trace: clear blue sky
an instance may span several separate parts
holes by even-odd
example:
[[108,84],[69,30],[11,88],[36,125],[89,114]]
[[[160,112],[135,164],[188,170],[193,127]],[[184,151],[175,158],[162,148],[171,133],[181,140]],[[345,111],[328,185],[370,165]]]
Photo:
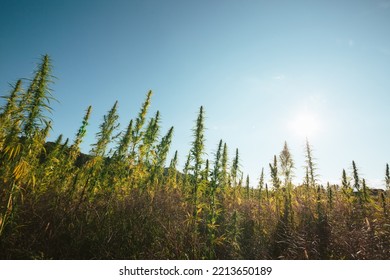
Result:
[[351,161],[355,160],[362,176],[373,186],[383,186],[385,165],[390,159],[390,1],[379,0],[273,1],[214,1],[150,1],[146,0],[132,1],[34,1],[0,0],[0,93],[4,96],[9,90],[9,83],[23,77],[28,78],[42,54],[49,54],[53,60],[53,74],[58,78],[52,88],[59,103],[54,105],[52,139],[62,133],[73,140],[87,105],[93,105],[93,112],[83,150],[87,152],[104,114],[118,99],[121,125],[125,127],[130,119],[136,116],[147,91],[151,88],[154,92],[150,115],[160,109],[164,134],[172,124],[176,129],[171,151],[178,149],[181,166],[190,147],[192,130],[200,105],[205,106],[207,150],[211,159],[220,138],[227,142],[231,159],[236,147],[240,150],[242,170],[251,177],[251,184],[255,185],[262,166],[269,175],[268,163],[281,151],[284,141],[288,143],[296,164],[296,181],[302,181],[304,160],[303,153],[306,134],[313,146],[321,181],[339,181],[343,167],[350,173]]

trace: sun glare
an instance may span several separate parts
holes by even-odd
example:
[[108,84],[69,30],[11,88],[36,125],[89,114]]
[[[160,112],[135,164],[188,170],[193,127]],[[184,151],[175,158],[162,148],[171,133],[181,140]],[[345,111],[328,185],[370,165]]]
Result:
[[320,124],[319,118],[315,114],[308,112],[300,112],[293,118],[289,124],[289,127],[291,131],[299,137],[308,137],[310,138],[316,135],[320,130],[321,125]]

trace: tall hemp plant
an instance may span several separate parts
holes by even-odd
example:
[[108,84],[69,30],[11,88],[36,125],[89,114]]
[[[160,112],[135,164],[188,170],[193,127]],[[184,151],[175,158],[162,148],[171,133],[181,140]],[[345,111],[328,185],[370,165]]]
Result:
[[205,148],[204,141],[205,143],[204,130],[204,113],[203,106],[201,106],[199,112],[198,117],[196,121],[196,126],[194,130],[193,129],[195,139],[192,143],[191,155],[193,162],[193,168],[192,166],[193,174],[193,197],[194,213],[194,217],[196,217],[198,211],[199,187],[201,179],[201,175],[202,165],[204,161],[203,157]]
[[[146,119],[147,113],[151,103],[152,91],[148,91],[145,101],[142,105],[137,117],[134,123],[134,127],[132,130],[132,140],[131,140],[129,156],[128,155],[130,169],[129,172],[130,183],[130,188],[144,187],[148,176],[144,160],[147,149],[144,148],[145,144],[147,145],[148,141],[151,140],[151,136],[155,140],[153,131],[156,131],[156,136],[159,130],[158,123],[159,113],[157,113],[157,118],[152,118],[149,123],[148,127],[144,130],[144,126]],[[145,137],[145,132],[147,134]]]
[[164,180],[164,176],[163,172],[165,167],[166,158],[167,158],[171,143],[173,135],[174,128],[172,126],[168,131],[166,135],[162,138],[160,142],[157,146],[156,148],[154,161],[152,166],[152,170],[150,178],[152,178],[150,180],[155,187],[162,187],[161,185]]
[[18,80],[14,86],[13,86],[9,96],[2,97],[7,101],[5,105],[0,113],[0,151],[3,151],[3,146],[6,138],[11,132],[11,131],[15,129],[16,123],[20,118],[20,113],[19,115],[20,109],[18,106],[18,100],[22,93],[22,81]]
[[[192,143],[192,147],[190,151],[190,159],[192,163],[190,170],[192,171],[191,178],[191,202],[193,225],[193,229],[194,239],[197,244],[198,241],[198,234],[199,214],[203,211],[202,206],[200,202],[202,181],[202,165],[205,163],[203,158],[205,151],[205,142],[204,129],[205,131],[204,122],[204,111],[203,106],[200,106],[199,112],[193,132],[194,139]],[[198,253],[195,246],[194,249],[194,257],[197,258]]]
[[85,191],[92,192],[92,194],[96,190],[101,190],[103,186],[107,179],[107,175],[109,171],[106,165],[106,157],[110,155],[107,151],[109,144],[120,136],[116,131],[119,126],[118,119],[119,117],[117,113],[118,102],[116,101],[112,107],[106,115],[104,115],[103,120],[99,127],[99,130],[96,134],[96,143],[93,144],[90,153],[92,157],[86,165],[87,173],[88,174],[81,194],[80,201],[84,198]]
[[176,189],[178,185],[178,173],[177,169],[178,161],[178,151],[176,150],[173,157],[170,162],[168,169],[168,174],[165,178],[165,185],[166,185],[168,189]]
[[292,180],[294,164],[291,154],[288,147],[287,142],[285,142],[282,150],[279,156],[280,166],[280,170],[281,174],[284,178],[284,185],[283,189],[284,199],[284,214],[285,220],[290,219],[291,224],[293,224],[293,218],[294,216],[292,204]]
[[211,180],[209,186],[208,196],[209,210],[207,222],[208,238],[209,258],[214,260],[215,256],[216,230],[218,225],[217,226],[217,221],[219,213],[218,205],[218,201],[216,193],[220,188],[221,184],[221,173],[222,165],[221,167],[222,151],[222,147],[223,143],[221,139],[218,145],[217,151],[215,155],[214,167],[211,174]]
[[258,185],[258,196],[259,204],[261,205],[263,199],[262,194],[264,187],[264,167],[263,169],[262,167],[261,172]]
[[34,190],[36,183],[36,173],[38,169],[39,160],[38,156],[44,151],[44,147],[51,125],[48,115],[51,111],[50,102],[54,99],[51,93],[50,86],[53,78],[51,74],[51,62],[48,55],[44,55],[34,74],[34,77],[26,91],[21,90],[21,81],[17,82],[14,89],[8,98],[7,104],[3,110],[1,116],[0,135],[1,167],[3,176],[6,178],[5,187],[2,191],[7,201],[5,207],[1,207],[0,220],[0,238],[3,233],[6,225],[12,221],[12,217],[16,208],[15,205],[22,202],[20,195],[24,192],[37,192]]
[[274,189],[275,203],[275,210],[277,218],[279,219],[281,212],[281,183],[278,174],[278,167],[277,158],[275,154],[274,157],[273,164],[269,164],[271,175],[272,184]]

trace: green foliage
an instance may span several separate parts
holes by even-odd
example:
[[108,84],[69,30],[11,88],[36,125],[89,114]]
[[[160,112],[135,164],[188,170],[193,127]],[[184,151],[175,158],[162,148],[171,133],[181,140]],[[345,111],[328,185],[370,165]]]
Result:
[[264,186],[264,168],[262,168],[259,180],[258,189],[258,195],[259,201],[261,204],[262,200],[262,194]]
[[352,161],[353,175],[354,183],[353,187],[356,192],[360,192],[361,188],[360,181],[357,168],[355,163],[356,162]]
[[215,155],[214,166],[211,176],[211,184],[210,182],[211,194],[213,191],[214,193],[216,189],[222,185],[223,178],[222,177],[222,161],[221,163],[222,157],[222,143],[223,145],[222,139],[221,139],[218,145],[217,151]]
[[[191,198],[193,222],[194,230],[193,229],[194,238],[194,242],[198,243],[198,235],[199,213],[201,213],[203,209],[199,201],[201,194],[201,190],[202,176],[201,171],[204,160],[203,158],[205,146],[204,145],[205,140],[204,137],[204,113],[203,106],[201,106],[199,112],[196,122],[195,128],[193,130],[194,141],[192,143],[192,148],[190,151],[189,159],[192,161],[192,165],[190,169],[192,171],[191,190]],[[198,257],[198,253],[195,247],[194,248],[193,255],[196,259]]]
[[273,164],[269,164],[273,186],[276,191],[279,191],[281,184],[280,180],[278,176],[278,169],[277,158],[275,154]]
[[227,144],[225,143],[224,142],[222,155],[221,162],[221,187],[223,190],[227,187],[229,183],[228,176],[228,155]]
[[129,147],[132,140],[133,122],[133,120],[130,120],[130,121],[125,132],[120,140],[115,152],[114,153],[114,158],[118,159],[119,160],[124,160],[125,158],[128,154]]
[[48,120],[47,116],[43,113],[46,111],[51,113],[50,101],[53,100],[49,86],[52,81],[51,70],[51,64],[49,55],[43,56],[41,64],[39,65],[34,77],[24,97],[24,104],[20,104],[24,107],[25,112],[27,115],[25,119],[24,126],[24,136],[29,140],[34,134],[41,126],[41,124],[45,124]]
[[204,113],[203,106],[201,106],[199,112],[198,117],[196,121],[196,125],[193,131],[194,141],[192,142],[191,157],[191,158],[193,162],[193,167],[192,167],[195,184],[196,186],[199,182],[200,178],[199,179],[201,169],[204,162],[203,156],[205,147],[204,144],[205,139],[204,138]]
[[[151,179],[152,183],[156,184],[156,185],[160,183],[160,185],[163,178],[162,175],[165,164],[166,159],[168,154],[172,139],[173,135],[173,127],[171,127],[168,132],[161,140],[156,149],[156,154],[152,167],[151,175]],[[175,161],[170,165],[176,165]],[[177,163],[177,158],[175,160]],[[175,156],[177,157],[177,153]]]
[[[3,147],[6,136],[12,135],[12,130],[15,129],[15,126],[18,126],[18,122],[22,119],[21,118],[20,110],[17,103],[18,99],[22,93],[22,81],[18,80],[8,97],[6,96],[2,97],[7,101],[3,109],[0,114],[0,149]],[[15,137],[10,137],[13,138]]]
[[178,151],[176,150],[173,158],[171,159],[168,170],[168,175],[166,178],[166,184],[167,186],[172,188],[175,189],[177,188],[178,180],[177,181],[178,175],[177,167],[178,161]]
[[146,165],[150,166],[152,161],[151,157],[153,144],[157,141],[158,136],[160,128],[159,125],[160,120],[160,116],[159,111],[157,111],[155,117],[150,119],[149,123],[148,124],[143,135],[142,143],[139,147],[138,157],[140,162],[145,162]]
[[239,152],[237,147],[236,150],[235,156],[232,163],[231,171],[232,185],[233,187],[237,187],[237,180],[240,172],[239,167]]
[[316,177],[317,177],[315,173],[316,169],[316,165],[314,161],[314,159],[312,155],[312,148],[307,138],[306,140],[306,156],[307,176],[307,183],[309,187],[315,187],[317,182]]
[[291,182],[292,176],[292,171],[294,167],[294,163],[290,152],[288,148],[287,142],[285,142],[284,145],[283,149],[280,154],[279,157],[281,170],[281,174],[284,178],[284,185],[286,186]]
[[118,101],[116,101],[113,106],[108,113],[108,114],[103,117],[103,121],[99,128],[99,132],[96,135],[97,142],[92,145],[91,154],[97,157],[104,157],[106,154],[108,145],[119,136],[114,134],[118,127],[119,127],[117,111]]
[[249,199],[250,197],[250,180],[249,175],[247,175],[246,180],[245,191],[246,189],[246,199]]
[[250,188],[249,176],[244,177],[240,167],[241,156],[236,148],[230,166],[227,144],[221,140],[211,161],[205,153],[204,110],[201,106],[193,131],[193,141],[182,172],[178,171],[178,152],[166,163],[173,137],[173,126],[160,138],[160,111],[147,121],[152,92],[148,92],[139,112],[122,133],[118,133],[119,121],[116,102],[104,117],[89,155],[81,153],[80,146],[86,134],[91,111],[89,106],[72,143],[60,135],[55,142],[48,142],[47,138],[52,125],[49,119],[51,95],[49,86],[52,80],[49,56],[44,56],[26,89],[20,80],[13,86],[0,109],[0,259],[254,259],[390,259],[390,235],[388,215],[389,165],[386,165],[385,184],[387,191],[371,190],[364,179],[360,179],[356,163],[352,162],[352,181],[343,169],[340,185],[327,185],[326,189],[319,185],[311,145],[306,140],[306,175],[302,184],[292,184],[294,165],[287,143],[269,165],[272,188],[267,187],[265,172],[262,168],[257,189]]
[[343,169],[342,176],[342,189],[345,195],[350,196],[351,191],[352,191],[351,189],[350,182],[348,181],[345,169]]
[[133,130],[132,128],[132,131],[131,152],[130,157],[135,160],[136,154],[136,149],[139,148],[139,145],[144,133],[142,129],[146,119],[146,115],[151,102],[152,91],[149,91],[144,102],[141,107],[141,109],[135,121],[135,125]]

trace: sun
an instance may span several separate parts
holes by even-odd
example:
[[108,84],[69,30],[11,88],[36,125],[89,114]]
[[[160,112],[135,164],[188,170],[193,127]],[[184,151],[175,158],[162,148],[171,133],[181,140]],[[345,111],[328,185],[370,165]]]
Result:
[[306,137],[311,138],[317,135],[321,128],[321,123],[319,118],[316,114],[309,112],[305,111],[307,112],[300,112],[294,117],[292,119],[289,123],[289,129],[297,136],[301,138],[305,138]]

